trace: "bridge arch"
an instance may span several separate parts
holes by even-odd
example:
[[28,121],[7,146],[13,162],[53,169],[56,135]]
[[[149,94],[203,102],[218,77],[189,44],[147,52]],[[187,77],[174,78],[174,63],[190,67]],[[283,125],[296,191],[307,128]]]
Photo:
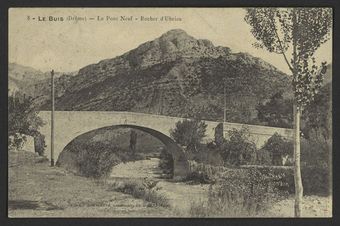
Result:
[[[179,147],[174,145],[170,140],[170,131],[175,128],[178,121],[183,121],[184,118],[133,112],[99,111],[55,111],[55,122],[54,126],[55,136],[54,149],[55,153],[53,159],[57,159],[59,154],[67,144],[73,140],[76,137],[89,131],[109,126],[118,125],[139,128],[147,132],[151,132],[157,136],[173,150],[179,150]],[[224,122],[222,130],[223,132],[223,137],[228,137],[228,131],[232,129],[241,129],[244,125],[248,127],[251,135],[254,139],[259,149],[266,140],[276,132],[285,137],[291,139],[293,133],[292,129],[241,124]],[[47,158],[51,159],[50,151],[51,149],[51,111],[40,111],[39,115],[45,123],[39,130],[41,134],[45,135],[46,149],[45,153]],[[207,127],[205,141],[205,143],[215,139],[215,128],[222,122],[206,121]],[[186,173],[188,167],[183,164],[184,168],[182,171]],[[186,157],[179,154],[178,157]],[[153,131],[158,131],[158,133]]]
[[168,152],[172,155],[173,159],[173,168],[174,166],[173,176],[175,179],[184,178],[188,176],[189,170],[189,165],[186,154],[180,146],[170,137],[161,132],[151,128],[143,126],[132,125],[128,124],[117,124],[119,125],[114,125],[102,127],[83,132],[83,133],[70,138],[68,143],[65,143],[63,147],[60,147],[61,151],[57,161],[58,165],[63,165],[60,162],[60,155],[63,159],[64,152],[68,151],[65,148],[73,141],[81,136],[92,132],[97,130],[104,129],[111,129],[126,128],[135,129],[147,133],[161,141],[165,146]]

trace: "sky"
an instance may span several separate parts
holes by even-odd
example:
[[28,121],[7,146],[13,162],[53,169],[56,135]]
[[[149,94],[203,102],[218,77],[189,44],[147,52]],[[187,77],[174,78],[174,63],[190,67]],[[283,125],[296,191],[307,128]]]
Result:
[[[113,58],[137,47],[144,42],[153,40],[171,29],[182,29],[195,38],[200,39],[208,39],[216,46],[225,46],[231,48],[232,52],[247,52],[254,56],[259,57],[275,66],[283,72],[289,73],[289,69],[281,55],[274,54],[261,49],[257,49],[252,46],[255,40],[250,31],[250,26],[244,21],[245,11],[240,8],[12,8],[9,12],[9,62],[29,66],[42,71],[49,71],[53,68],[55,71],[70,72],[76,71],[85,66],[109,58]],[[316,55],[317,62],[326,61],[332,63],[332,39],[319,48]],[[163,16],[180,17],[181,21],[164,22],[159,20]],[[140,21],[141,16],[146,17],[159,17],[157,21]],[[86,17],[86,21],[65,20],[69,17]],[[133,21],[119,21],[120,16],[133,17]],[[49,16],[56,18],[63,17],[63,21],[48,21]],[[46,21],[38,21],[38,17],[45,17]],[[104,19],[99,21],[98,16]],[[91,17],[96,19],[89,21]],[[118,21],[112,19],[117,17]],[[107,20],[108,16],[112,20]]]

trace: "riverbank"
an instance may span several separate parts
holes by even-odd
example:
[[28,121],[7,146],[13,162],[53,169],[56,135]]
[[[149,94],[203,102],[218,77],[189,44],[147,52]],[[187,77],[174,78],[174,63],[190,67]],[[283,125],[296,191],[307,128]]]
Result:
[[125,194],[107,189],[107,185],[94,180],[74,175],[58,167],[50,167],[49,162],[44,160],[32,153],[26,152],[9,152],[9,170],[8,174],[9,180],[8,189],[8,216],[11,217],[166,217],[173,216],[173,213],[168,209],[162,207],[154,206],[140,199],[136,199],[130,195]]
[[[32,153],[26,152],[9,152],[9,170],[8,213],[9,217],[190,217],[190,210],[192,203],[207,201],[209,184],[192,184],[185,182],[178,182],[160,178],[160,172],[158,168],[158,160],[154,158],[119,164],[112,169],[111,179],[104,181],[96,180],[74,175],[59,167],[50,167],[47,160]],[[157,181],[151,189],[161,196],[167,199],[171,206],[165,207],[156,203],[146,201],[142,198],[137,198],[130,194],[125,194],[112,189],[112,182],[121,182],[127,179],[131,181],[136,181],[147,178]],[[332,197],[305,196],[303,200],[303,208],[302,213],[303,217],[332,217]],[[293,211],[294,199],[291,197],[285,200],[275,203],[264,217],[294,217]]]

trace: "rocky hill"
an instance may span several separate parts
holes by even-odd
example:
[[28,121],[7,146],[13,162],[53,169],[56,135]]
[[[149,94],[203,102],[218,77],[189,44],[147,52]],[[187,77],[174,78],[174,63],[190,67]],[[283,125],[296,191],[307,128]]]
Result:
[[288,77],[271,65],[258,58],[245,53],[232,53],[228,47],[215,47],[209,40],[198,40],[190,36],[182,30],[171,30],[154,40],[143,44],[137,48],[115,58],[101,61],[96,64],[90,65],[80,69],[78,74],[71,80],[71,84],[64,94],[56,100],[56,108],[60,110],[104,110],[131,111],[188,117],[198,117],[210,119],[223,119],[223,89],[225,83],[227,94],[227,117],[229,121],[250,122],[256,118],[255,105],[260,101],[269,97],[279,90],[286,90],[289,83]]
[[[227,121],[251,123],[257,120],[255,106],[260,102],[271,97],[275,92],[289,90],[289,77],[268,63],[258,58],[245,53],[233,53],[228,47],[214,46],[210,40],[196,39],[179,29],[169,31],[152,41],[147,42],[124,54],[111,59],[106,59],[94,64],[81,68],[75,76],[65,77],[57,81],[57,88],[56,110],[99,110],[132,111],[186,117],[197,117],[216,120],[223,118],[223,96],[224,86],[226,87]],[[41,94],[35,96],[46,97],[38,103],[41,109],[48,109],[50,105],[48,94],[49,87],[41,83],[37,83]]]
[[23,91],[25,85],[33,84],[39,81],[40,80],[46,79],[46,78],[43,73],[43,72],[36,70],[33,68],[24,66],[14,63],[9,63],[8,68],[9,87],[9,92],[11,93],[19,90]]
[[[51,76],[50,72],[44,72],[35,69],[31,67],[24,66],[16,63],[9,63],[8,70],[8,85],[9,95],[19,91],[21,94],[25,94],[27,97],[30,96],[34,98],[35,103],[38,108],[46,103],[50,98],[50,88]],[[57,88],[56,91],[56,96],[62,96],[65,90],[70,82],[71,77],[76,74],[75,72],[65,73],[59,72],[55,72],[55,84]]]

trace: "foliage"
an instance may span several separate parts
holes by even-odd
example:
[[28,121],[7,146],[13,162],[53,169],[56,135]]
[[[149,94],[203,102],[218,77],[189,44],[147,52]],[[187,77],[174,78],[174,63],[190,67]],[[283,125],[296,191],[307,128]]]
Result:
[[332,114],[331,107],[332,107],[331,102],[331,83],[328,83],[320,89],[319,93],[315,95],[315,99],[304,109],[302,120],[303,119],[302,131],[304,135],[304,137],[308,139],[312,133],[319,133],[326,139],[330,139],[331,135]]
[[115,182],[112,186],[115,191],[118,191],[123,193],[132,195],[133,197],[145,200],[158,206],[166,207],[170,206],[169,202],[167,198],[160,194],[154,189],[157,184],[157,181],[153,181],[146,178],[141,180],[135,179],[131,180],[119,181]]
[[195,120],[184,120],[176,123],[176,125],[175,129],[171,130],[170,134],[173,139],[179,144],[182,146],[186,147],[186,149],[190,152],[199,152],[198,147],[205,136],[206,129],[207,125],[203,121]]
[[45,141],[45,136],[42,134],[40,134],[36,136],[35,135],[34,140],[35,152],[36,152],[41,156],[43,156],[46,146]]
[[33,107],[33,102],[32,98],[27,98],[19,93],[14,94],[16,95],[10,96],[9,95],[8,102],[8,134],[13,135],[16,133],[20,133],[28,135],[34,136],[38,134],[38,130],[43,124],[42,118],[39,118],[38,114]]
[[256,147],[255,143],[251,140],[250,136],[249,131],[245,126],[239,130],[233,129],[227,133],[229,133],[229,138],[224,140],[223,144],[217,144],[221,152],[221,155],[226,165],[238,165],[253,164],[256,159]]
[[331,177],[330,173],[330,169],[318,167],[308,166],[303,166],[302,169],[303,184],[304,190],[304,194],[309,195],[327,196],[332,195]]
[[[258,41],[254,45],[259,48],[263,48],[271,52],[282,54],[293,75],[293,87],[295,100],[299,107],[303,107],[313,100],[314,96],[319,90],[323,81],[323,77],[326,72],[326,63],[324,62],[319,66],[316,65],[316,61],[314,55],[317,49],[330,38],[330,31],[332,27],[332,8],[248,8],[245,20],[251,27],[251,32]],[[292,59],[289,61],[287,57],[287,51],[292,49],[289,47],[293,47]]]
[[262,148],[264,150],[270,153],[273,166],[274,165],[282,165],[282,157],[287,156],[293,156],[293,142],[289,141],[277,133],[275,133],[268,139]]
[[256,158],[256,165],[272,165],[273,163],[272,155],[270,151],[266,149],[262,148],[261,148],[257,151]]
[[137,137],[137,133],[133,130],[131,130],[130,135],[130,151],[132,155],[136,155],[136,151]]
[[258,112],[258,118],[261,122],[265,122],[268,126],[287,127],[291,128],[293,119],[293,114],[292,110],[293,110],[292,100],[283,98],[282,93],[277,93],[272,96],[268,102],[264,103],[260,103],[256,108]]
[[[257,40],[256,47],[263,48],[271,52],[282,54],[292,74],[292,87],[294,94],[294,126],[295,130],[294,151],[295,172],[294,176],[295,180],[295,217],[301,217],[301,207],[303,192],[300,161],[300,119],[303,108],[307,106],[314,98],[319,91],[325,74],[327,69],[326,62],[322,62],[320,66],[316,65],[315,54],[316,50],[329,39],[332,27],[332,8],[315,8],[297,7],[295,8],[248,8],[245,20],[251,27],[251,31],[253,35]],[[292,51],[290,61],[287,56],[287,51]]]
[[223,167],[221,166],[215,166],[208,164],[195,162],[197,161],[189,161],[189,174],[186,179],[186,180],[194,182],[203,183],[213,183],[215,182],[219,172],[223,171]]
[[302,149],[301,153],[302,157],[301,157],[303,165],[307,165],[312,166],[323,168],[330,168],[332,152],[332,139],[325,139],[321,133],[313,132],[312,134],[311,132],[309,139],[302,139]]
[[311,133],[309,139],[302,139],[301,148],[302,171],[304,190],[305,194],[316,194],[329,195],[331,192],[331,174],[332,170],[331,166],[332,146],[332,139],[325,139],[323,135],[320,133],[313,132],[315,133]]
[[43,155],[45,148],[45,143],[43,135],[38,131],[40,127],[44,124],[42,120],[38,115],[38,112],[34,109],[33,104],[33,99],[29,97],[29,98],[19,92],[18,92],[13,95],[9,96],[8,101],[8,135],[14,137],[13,144],[11,140],[8,146],[14,147],[21,150],[23,144],[26,140],[24,136],[20,138],[18,134],[24,134],[28,135],[33,136],[35,140],[39,138],[41,142],[38,144],[42,144],[39,146],[35,146],[35,151],[39,153],[39,155]]
[[15,133],[14,135],[9,136],[8,144],[9,146],[9,150],[17,150],[21,151],[25,142],[26,142],[27,138],[25,135],[19,133]]
[[174,161],[172,155],[168,152],[166,148],[162,148],[160,155],[160,157],[159,166],[162,171],[162,173],[166,175],[167,177],[171,178],[173,177],[174,169]]
[[193,203],[190,212],[192,216],[201,217],[238,217],[261,216],[265,215],[268,208],[274,202],[286,197],[287,193],[284,189],[286,188],[286,184],[284,181],[284,175],[276,173],[268,169],[267,170],[251,169],[232,169],[225,173],[222,179],[216,184],[210,186],[207,202]]
[[215,128],[214,140],[215,144],[219,144],[223,143],[224,139],[223,123],[219,123]]
[[[200,145],[199,152],[193,154],[193,156],[189,155],[187,155],[187,157],[189,160],[193,160],[199,163],[202,163],[217,166],[223,166],[224,162],[222,158],[221,157],[221,151],[218,145],[214,142],[208,142],[210,143]],[[221,144],[221,143],[222,142],[218,143]]]
[[76,158],[77,163],[76,163],[80,174],[87,177],[91,177],[96,178],[108,176],[111,171],[113,166],[120,163],[120,162],[125,161],[127,157],[123,153],[118,147],[110,147],[100,142],[94,142],[89,144],[78,147],[83,150],[78,152],[77,159]]

